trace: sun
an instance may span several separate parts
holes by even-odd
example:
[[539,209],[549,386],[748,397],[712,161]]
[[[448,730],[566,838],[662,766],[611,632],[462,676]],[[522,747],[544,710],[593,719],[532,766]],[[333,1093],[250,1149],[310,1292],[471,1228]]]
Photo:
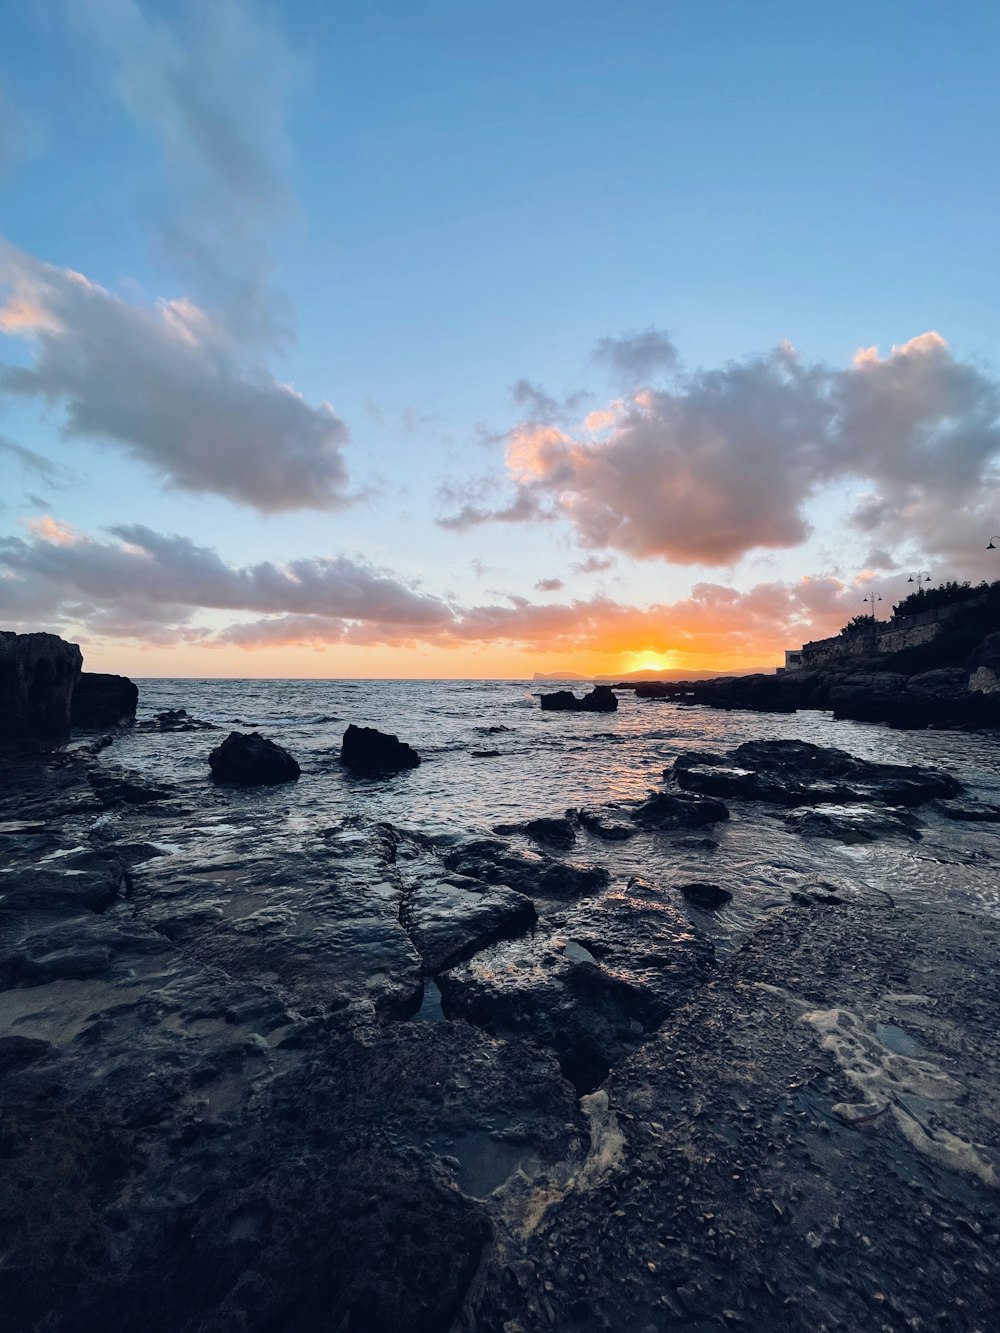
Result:
[[648,670],[662,670],[668,667],[674,654],[670,652],[659,654],[648,651],[629,654],[627,669],[631,671]]

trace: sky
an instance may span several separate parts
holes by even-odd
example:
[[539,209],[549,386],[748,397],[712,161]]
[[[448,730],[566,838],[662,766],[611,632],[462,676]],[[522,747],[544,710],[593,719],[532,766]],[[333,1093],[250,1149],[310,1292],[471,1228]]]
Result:
[[874,606],[885,616],[916,574],[938,580],[1000,578],[988,541],[1000,528],[1000,266],[997,261],[1000,7],[990,0],[886,0],[817,5],[795,0],[376,0],[362,5],[334,0],[25,0],[0,19],[0,626],[53,631],[82,644],[87,668],[145,677],[530,677],[533,672],[767,667]]

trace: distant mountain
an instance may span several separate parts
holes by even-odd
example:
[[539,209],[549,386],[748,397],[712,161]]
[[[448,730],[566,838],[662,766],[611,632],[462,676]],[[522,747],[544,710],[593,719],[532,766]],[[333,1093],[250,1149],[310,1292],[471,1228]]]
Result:
[[761,666],[725,671],[689,668],[658,670],[647,669],[616,675],[604,675],[588,676],[570,672],[534,673],[533,681],[584,681],[605,684],[628,683],[644,681],[670,682],[743,676],[757,674],[774,674],[775,666]]

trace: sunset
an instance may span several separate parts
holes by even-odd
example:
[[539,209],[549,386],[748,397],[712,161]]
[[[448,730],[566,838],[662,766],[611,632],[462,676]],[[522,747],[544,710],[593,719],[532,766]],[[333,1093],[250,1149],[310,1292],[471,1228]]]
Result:
[[[994,577],[984,546],[997,514],[998,396],[992,216],[996,182],[971,164],[990,153],[988,6],[915,14],[888,3],[857,25],[850,5],[831,22],[799,5],[745,5],[636,4],[620,23],[643,38],[605,50],[612,23],[599,7],[379,6],[160,5],[88,0],[38,20],[25,7],[6,15],[3,153],[7,184],[0,276],[3,386],[0,611],[12,628],[46,626],[84,644],[90,661],[145,676],[523,677],[536,671],[625,672],[641,660],[695,668],[774,667],[785,649],[833,631],[857,612],[871,580],[897,601],[915,564],[951,579]],[[873,124],[892,136],[885,160]]]
[[1000,1308],[1000,836],[1000,3],[977,0],[17,0],[0,6],[0,1333],[993,1333]]

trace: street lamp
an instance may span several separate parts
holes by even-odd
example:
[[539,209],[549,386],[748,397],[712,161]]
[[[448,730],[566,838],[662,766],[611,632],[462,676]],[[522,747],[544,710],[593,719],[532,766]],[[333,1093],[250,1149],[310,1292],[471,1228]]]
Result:
[[[908,583],[916,583],[919,585],[926,582],[931,582],[931,577],[928,571],[918,570],[907,579]],[[920,590],[918,585],[918,591]]]
[[876,607],[876,603],[883,600],[880,594],[872,593],[863,598],[863,603],[870,603],[872,608],[871,613],[873,619],[877,619]]
[[997,540],[1000,540],[1000,535],[995,534],[991,537],[987,546],[985,549],[990,550],[996,549],[993,543]]

